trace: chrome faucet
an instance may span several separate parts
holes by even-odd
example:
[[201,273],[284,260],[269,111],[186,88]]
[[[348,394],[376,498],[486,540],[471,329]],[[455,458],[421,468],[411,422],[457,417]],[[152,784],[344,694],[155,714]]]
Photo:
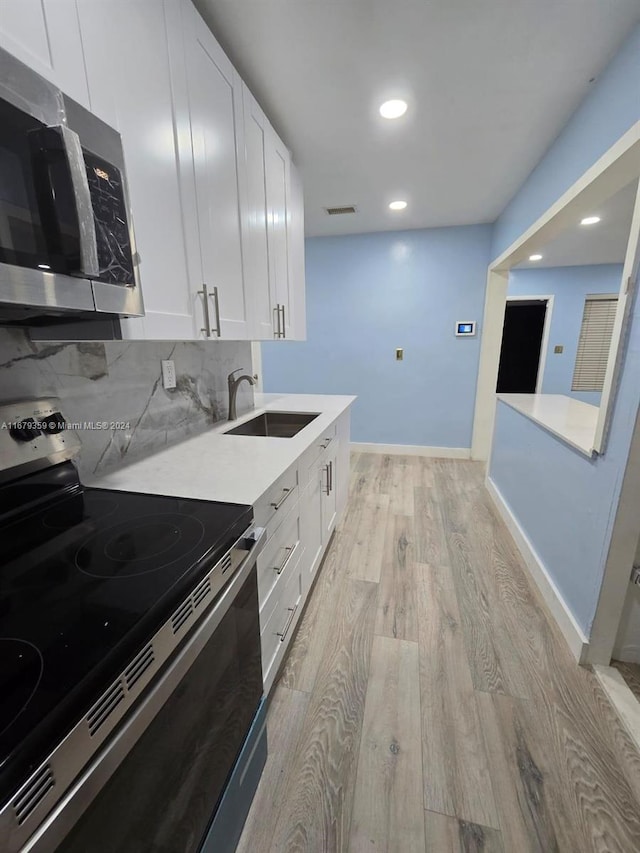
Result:
[[252,385],[256,385],[256,380],[251,376],[247,374],[244,374],[235,379],[234,374],[245,369],[241,368],[233,371],[228,375],[229,407],[228,420],[235,420],[237,417],[236,402],[238,387],[243,380],[247,380]]

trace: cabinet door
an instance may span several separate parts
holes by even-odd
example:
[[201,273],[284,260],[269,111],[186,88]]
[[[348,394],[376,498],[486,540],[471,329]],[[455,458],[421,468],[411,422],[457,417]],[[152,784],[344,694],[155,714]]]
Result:
[[345,510],[348,498],[350,471],[350,408],[338,418],[336,433],[336,469],[334,475],[334,485],[336,496],[336,507],[337,519],[341,518]]
[[0,0],[0,45],[84,106],[89,108],[89,98],[77,9],[75,0]]
[[242,83],[232,65],[189,0],[185,0],[185,48],[187,67],[196,200],[203,281],[210,295],[207,313],[210,319],[205,337],[220,337],[230,339],[250,339],[243,279],[239,180],[243,179],[242,102]]
[[305,547],[301,563],[302,584],[303,596],[306,596],[314,577],[322,555],[323,542],[322,495],[322,480],[323,470],[314,461],[310,477],[309,484],[300,498],[300,511],[301,539]]
[[[122,137],[138,252],[140,256],[140,273],[145,309],[145,319],[122,321],[124,338],[193,340],[194,331],[185,248],[172,93],[174,89],[169,44],[177,39],[182,44],[181,18],[178,0],[149,0],[97,2],[93,0],[78,0],[83,39],[88,55],[87,65],[92,103],[116,125]],[[115,63],[111,45],[118,42],[118,59]]]
[[267,219],[268,226],[270,274],[272,301],[275,307],[275,331],[277,338],[291,338],[292,302],[290,298],[288,229],[289,215],[290,173],[290,155],[288,150],[277,136],[273,130],[269,128],[266,151]]
[[304,203],[302,181],[299,173],[294,164],[290,165],[290,201],[288,213],[288,235],[291,331],[290,337],[296,340],[306,340],[306,305],[305,272],[304,213]]
[[274,336],[274,318],[269,258],[269,233],[267,224],[266,169],[267,136],[269,124],[264,114],[248,89],[243,87],[245,163],[245,197],[243,221],[243,247],[245,288],[250,309],[250,316],[253,338],[257,340],[271,340]]
[[[336,520],[336,477],[338,473],[336,469],[336,454],[335,449],[326,454],[322,461],[321,466],[322,510],[321,512],[322,526],[322,537],[323,545],[326,545],[335,526]],[[331,448],[336,444],[333,442]]]

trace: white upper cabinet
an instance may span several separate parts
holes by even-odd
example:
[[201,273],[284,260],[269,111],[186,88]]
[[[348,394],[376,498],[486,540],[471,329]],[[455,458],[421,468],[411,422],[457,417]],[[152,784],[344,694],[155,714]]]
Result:
[[304,244],[302,194],[289,153],[190,0],[0,0],[0,44],[120,132],[123,143],[146,317],[122,321],[123,337],[142,339],[291,339],[304,337]]
[[253,338],[262,340],[303,338],[305,333],[304,266],[304,218],[300,181],[292,163],[289,151],[277,135],[249,90],[244,85],[244,132],[246,163],[246,200],[243,219],[243,238],[246,292],[250,302]]
[[269,257],[270,279],[272,286],[272,298],[275,305],[275,338],[291,338],[292,326],[291,322],[293,306],[289,283],[288,209],[290,190],[290,152],[269,126],[266,148],[266,177],[267,223],[269,238]]
[[242,135],[242,82],[226,56],[190,2],[185,2],[185,51],[186,55],[197,216],[202,272],[201,283],[206,289],[207,303],[202,315],[202,337],[220,337],[230,339],[250,339],[250,333],[244,287],[242,251],[240,185],[244,178],[244,149]]
[[84,106],[89,107],[89,101],[77,9],[76,0],[0,0],[0,45]]
[[244,134],[246,161],[245,173],[246,183],[243,223],[243,243],[245,287],[250,308],[252,339],[267,340],[274,338],[276,297],[273,293],[269,261],[269,232],[267,223],[266,168],[265,161],[269,123],[264,114],[245,85],[243,91],[244,117]]
[[[123,336],[129,338],[189,340],[195,337],[183,226],[181,190],[177,165],[177,136],[175,131],[169,44],[169,35],[180,37],[181,20],[179,0],[78,0],[82,36],[85,49],[92,110],[119,130],[122,137],[140,268],[145,314],[144,319],[122,320]],[[118,46],[116,59],[113,54],[113,44]]]
[[305,271],[304,218],[304,207],[303,188],[300,175],[295,165],[291,162],[290,199],[288,207],[289,284],[291,302],[291,311],[292,328],[290,330],[290,337],[297,340],[306,340],[306,294]]

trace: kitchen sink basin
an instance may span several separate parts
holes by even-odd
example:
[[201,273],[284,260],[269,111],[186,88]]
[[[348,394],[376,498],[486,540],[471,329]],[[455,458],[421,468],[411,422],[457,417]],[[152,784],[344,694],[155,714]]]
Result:
[[225,431],[225,434],[232,435],[255,436],[287,438],[294,436],[317,417],[320,413],[266,412],[232,429]]

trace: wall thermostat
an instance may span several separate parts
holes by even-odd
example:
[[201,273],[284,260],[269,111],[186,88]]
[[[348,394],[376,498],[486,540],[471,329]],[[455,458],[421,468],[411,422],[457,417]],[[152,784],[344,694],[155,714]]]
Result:
[[474,336],[476,333],[476,321],[456,321],[455,332],[456,336]]

